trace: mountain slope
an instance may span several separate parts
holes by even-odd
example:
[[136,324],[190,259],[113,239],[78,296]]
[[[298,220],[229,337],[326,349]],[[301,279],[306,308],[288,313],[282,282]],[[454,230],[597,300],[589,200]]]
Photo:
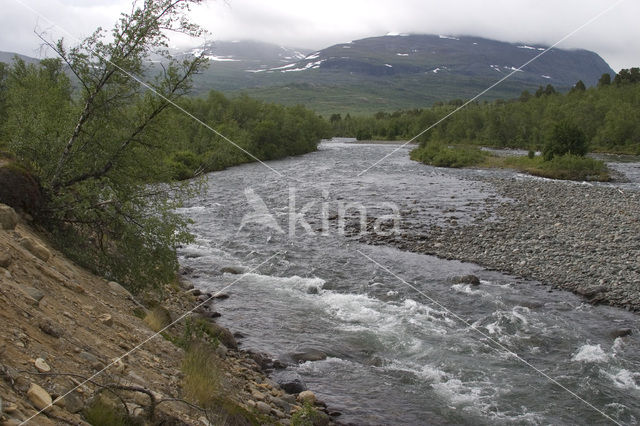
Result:
[[[282,55],[270,65],[264,60],[249,61],[246,57],[233,62],[216,62],[197,80],[197,89],[203,91],[211,88],[228,93],[243,91],[262,99],[289,104],[302,103],[323,113],[338,112],[367,112],[427,106],[439,101],[472,97],[544,51],[547,47],[520,43],[508,43],[476,37],[414,34],[373,37],[336,45],[311,53],[300,59],[286,60],[290,55]],[[554,49],[545,53],[489,93],[483,100],[518,96],[525,89],[534,90],[541,85],[551,84],[560,89],[567,89],[580,80],[592,86],[603,73],[615,73],[602,58],[590,51]],[[217,58],[227,54],[229,58],[240,58],[230,43],[210,47],[211,55]]]

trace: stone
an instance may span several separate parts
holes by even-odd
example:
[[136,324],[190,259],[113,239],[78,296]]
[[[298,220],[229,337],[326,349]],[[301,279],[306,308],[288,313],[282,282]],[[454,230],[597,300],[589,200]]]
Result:
[[51,369],[44,359],[40,358],[38,358],[34,361],[34,365],[37,370],[41,372],[46,372],[44,373],[51,371]]
[[629,328],[622,328],[612,331],[610,334],[611,337],[615,339],[615,338],[628,336],[632,334],[632,330]]
[[602,286],[598,285],[600,286],[595,286],[579,287],[576,289],[576,293],[586,297],[589,298],[593,297],[599,294],[600,293],[607,292],[607,288],[604,286]]
[[9,414],[16,412],[18,407],[17,404],[10,402],[3,402],[2,411],[3,412]]
[[256,408],[260,413],[265,414],[270,414],[271,412],[271,407],[267,404],[265,402],[259,401],[257,402],[256,403]]
[[18,216],[13,208],[3,204],[0,204],[0,229],[7,230],[13,230],[17,226],[18,220]]
[[281,398],[274,397],[272,398],[271,399],[272,403],[279,407],[281,410],[288,413],[289,412],[291,408],[291,404],[283,399]]
[[286,371],[281,371],[275,374],[275,379],[278,384],[286,393],[291,394],[297,394],[306,390],[307,390],[307,387],[300,375],[292,371],[288,371],[284,370]]
[[212,297],[213,299],[224,300],[228,299],[230,296],[228,294],[222,293],[220,294],[214,294]]
[[314,406],[317,400],[317,399],[315,395],[312,391],[307,390],[302,392],[298,395],[297,400],[301,403],[308,403]]
[[247,270],[248,269],[242,266],[225,266],[220,269],[220,272],[224,274],[224,273],[235,274],[235,275],[240,274],[244,274]]
[[307,288],[307,294],[311,294],[314,295],[319,294],[319,290],[317,286],[311,286]]
[[88,362],[91,367],[95,370],[99,370],[104,367],[103,366],[102,362],[94,355],[88,352],[84,351],[79,354],[79,357]]
[[128,298],[132,297],[131,293],[121,285],[118,283],[114,281],[109,281],[111,282],[106,283],[110,290],[117,294],[117,295]]
[[45,294],[41,291],[33,287],[24,287],[22,290],[31,298],[37,303],[41,301],[44,298]]
[[301,363],[309,361],[319,361],[327,359],[327,354],[319,350],[311,348],[305,348],[298,352],[292,354],[291,357],[294,361]]
[[103,325],[110,327],[113,325],[113,320],[111,315],[106,313],[99,316],[98,319]]
[[224,345],[225,344],[219,343],[215,350],[216,354],[221,358],[226,358],[228,352],[228,348]]
[[454,277],[453,280],[454,283],[466,284],[475,285],[480,285],[480,280],[477,276],[470,274],[468,275]]
[[51,256],[50,251],[40,243],[30,238],[26,237],[20,242],[21,246],[37,258],[43,261],[43,262],[47,262]]
[[39,327],[42,332],[53,337],[58,338],[62,336],[64,332],[60,329],[54,326],[51,322],[46,321],[39,324]]
[[11,265],[12,261],[12,257],[11,256],[8,252],[4,251],[0,252],[0,267],[3,268],[7,268]]
[[32,382],[27,392],[27,396],[31,402],[38,410],[42,410],[52,405],[52,399],[48,392],[38,385]]
[[78,393],[74,391],[64,396],[64,401],[65,409],[69,412],[73,414],[79,413],[84,407],[84,402],[82,398]]

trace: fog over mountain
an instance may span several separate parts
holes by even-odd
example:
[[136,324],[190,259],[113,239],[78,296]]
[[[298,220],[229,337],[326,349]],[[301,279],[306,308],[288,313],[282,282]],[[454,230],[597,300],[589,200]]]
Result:
[[[635,21],[640,14],[640,2],[633,1],[604,2],[600,0],[570,1],[559,2],[544,0],[534,2],[529,0],[480,2],[469,0],[446,2],[412,0],[376,1],[353,0],[348,2],[333,0],[318,2],[302,2],[290,0],[276,0],[265,2],[254,0],[230,0],[226,1],[208,1],[193,10],[193,19],[211,31],[206,40],[243,40],[250,39],[299,48],[320,49],[331,45],[392,32],[467,35],[519,43],[551,45],[607,10],[611,9],[569,38],[559,47],[585,49],[597,52],[616,70],[638,65],[640,54],[640,28]],[[40,41],[32,32],[35,28],[49,33],[52,38],[64,37],[71,41],[75,37],[85,37],[98,25],[108,29],[121,12],[129,9],[129,0],[34,0],[27,3],[7,0],[0,18],[0,50],[17,52],[31,56],[38,56]],[[178,47],[199,46],[204,40],[189,40],[175,37],[174,42]]]

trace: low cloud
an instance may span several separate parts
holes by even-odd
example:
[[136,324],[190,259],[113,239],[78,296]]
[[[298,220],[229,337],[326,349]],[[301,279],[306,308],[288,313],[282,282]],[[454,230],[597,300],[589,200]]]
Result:
[[[614,3],[600,0],[566,1],[561,2],[546,0],[497,0],[482,2],[471,0],[429,1],[412,0],[376,1],[352,0],[325,0],[321,2],[305,2],[290,0],[220,0],[206,2],[194,12],[193,19],[210,31],[209,39],[254,39],[290,46],[317,49],[359,38],[397,32],[473,35],[507,41],[552,44],[580,26]],[[640,14],[640,2],[627,0],[573,36],[559,47],[580,48],[596,51],[616,70],[640,65],[640,28],[635,21]],[[44,16],[78,37],[85,37],[98,25],[109,28],[121,12],[131,8],[128,0],[35,0],[27,3]],[[57,29],[15,0],[6,0],[0,20],[0,49],[34,55],[38,50],[39,42],[33,33],[34,28],[48,29],[52,38],[68,35]],[[194,45],[199,41],[176,38],[173,42],[180,45]]]

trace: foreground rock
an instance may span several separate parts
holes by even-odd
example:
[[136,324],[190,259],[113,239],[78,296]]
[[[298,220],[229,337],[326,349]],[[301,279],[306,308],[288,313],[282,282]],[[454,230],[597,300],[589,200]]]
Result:
[[[185,373],[182,368],[185,357],[184,338],[189,335],[185,321],[179,322],[162,335],[156,335],[141,317],[152,312],[161,323],[169,322],[197,306],[197,297],[174,286],[163,288],[162,299],[152,299],[153,310],[145,308],[121,285],[95,276],[69,261],[23,223],[9,219],[0,231],[0,251],[3,268],[0,272],[0,310],[3,315],[0,330],[0,395],[2,408],[0,424],[20,424],[41,409],[49,407],[29,423],[40,425],[69,424],[85,425],[94,403],[107,404],[107,409],[122,415],[127,414],[138,424],[157,425],[161,424],[194,425],[221,424],[220,418],[210,415],[221,412],[229,424],[290,424],[294,413],[303,408],[301,403],[270,379],[254,359],[262,360],[265,368],[284,368],[283,364],[264,356],[260,357],[238,350],[237,342],[230,331],[201,316],[193,315],[191,321],[207,321],[207,331],[217,345],[208,345],[211,369],[217,371],[220,380],[210,392],[220,392],[224,402],[208,412],[209,419],[198,409],[185,403]],[[13,218],[13,209],[1,209],[9,218]],[[199,328],[192,328],[190,333],[198,333]],[[306,390],[298,387],[296,393]],[[325,410],[321,404],[316,410]]]

